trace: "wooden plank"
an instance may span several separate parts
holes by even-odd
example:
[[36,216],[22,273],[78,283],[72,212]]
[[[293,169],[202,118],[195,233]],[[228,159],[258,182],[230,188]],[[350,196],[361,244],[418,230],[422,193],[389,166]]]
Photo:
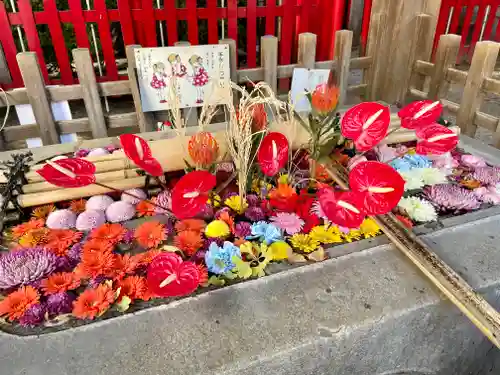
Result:
[[131,9],[129,0],[117,0],[117,5],[119,12],[120,18],[120,22],[121,30],[125,46],[132,45],[136,43],[135,39],[134,30],[134,22],[133,24]]
[[94,0],[94,6],[96,11],[98,15],[98,20],[97,24],[102,51],[105,64],[106,71],[106,75],[109,79],[114,80],[118,80],[118,71],[116,63],[113,43],[110,30],[110,24],[107,11],[106,0]]
[[88,49],[74,49],[73,52],[74,62],[82,90],[84,102],[90,124],[91,131],[94,138],[100,138],[107,137],[107,131],[100,97],[93,66],[91,59],[90,54]]
[[449,86],[445,79],[449,67],[454,67],[456,62],[460,45],[460,35],[442,35],[439,42],[438,48],[435,54],[435,63],[434,72],[431,78],[429,86],[429,99],[434,100],[442,98],[448,90]]
[[302,67],[308,69],[314,69],[315,65],[316,54],[317,42],[317,35],[310,33],[300,33],[298,41],[298,62],[297,66]]
[[252,68],[256,67],[257,40],[257,22],[256,16],[257,4],[256,0],[247,0],[247,4],[246,11],[247,9],[246,21],[247,43],[247,64],[248,68]]
[[383,13],[372,15],[372,19],[370,25],[367,49],[367,55],[372,58],[372,62],[365,75],[364,80],[368,87],[367,90],[367,100],[375,101],[383,85],[383,77],[385,70],[383,63],[382,55],[386,53],[382,48],[384,41],[387,15]]
[[463,93],[459,111],[457,115],[457,124],[467,136],[474,137],[477,127],[473,121],[475,112],[480,108],[484,95],[481,90],[484,78],[492,76],[500,48],[500,44],[493,42],[486,41],[477,43],[473,58],[469,70]]
[[217,0],[207,0],[208,24],[208,44],[217,44],[219,40],[218,26],[217,5]]
[[495,79],[491,78],[485,78],[483,83],[483,87],[482,87],[485,92],[493,93],[499,95],[500,95],[500,80]]
[[347,96],[347,91],[350,67],[350,66],[353,32],[346,30],[336,31],[335,40],[335,46],[334,53],[337,63],[336,70],[337,84],[339,88],[339,104],[341,107],[345,103]]
[[261,64],[264,70],[264,74],[263,81],[267,82],[275,93],[277,90],[277,75],[278,53],[278,38],[273,36],[263,36],[261,39]]
[[35,52],[25,52],[17,55],[18,64],[27,90],[29,101],[32,107],[35,118],[40,129],[40,136],[44,145],[56,144],[59,143],[59,137],[54,120],[50,103],[47,97],[43,77],[37,60],[37,56]]
[[12,77],[11,77],[9,69],[2,46],[0,44],[0,84],[8,84],[12,83]]
[[[434,37],[432,25],[433,21],[432,17],[424,14],[417,15],[416,33],[413,46],[410,51],[411,53],[409,66],[409,81],[405,83],[404,87],[412,86],[423,89],[425,83],[426,77],[415,73],[412,69],[414,65],[414,61],[420,60],[427,61],[431,60],[433,36]],[[403,94],[406,95],[407,88]]]
[[81,4],[81,0],[68,0],[68,3],[71,14],[75,35],[77,47],[82,48],[90,48],[90,44],[88,38],[86,26],[83,14],[83,10]]
[[132,94],[133,99],[137,117],[137,121],[139,128],[141,132],[147,132],[151,131],[156,130],[154,125],[153,118],[151,113],[146,113],[142,111],[142,105],[141,100],[140,93],[137,81],[136,67],[135,54],[135,49],[141,47],[136,45],[128,46],[127,45],[126,52],[128,64],[128,72],[130,89]]
[[168,45],[173,46],[178,42],[177,19],[177,10],[176,6],[175,1],[168,0],[164,2],[164,11],[166,14],[166,25],[167,33]]
[[188,14],[187,18],[188,32],[188,40],[191,45],[198,45],[199,41],[198,40],[198,25],[197,8],[197,4],[196,0],[186,0],[186,7]]

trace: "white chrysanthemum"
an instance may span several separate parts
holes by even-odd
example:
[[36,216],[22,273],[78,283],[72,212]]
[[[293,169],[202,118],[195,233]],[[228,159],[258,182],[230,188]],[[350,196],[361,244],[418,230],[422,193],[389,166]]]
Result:
[[405,191],[409,190],[413,190],[422,188],[424,185],[424,183],[419,173],[415,173],[416,169],[412,170],[403,172],[399,172],[402,177],[405,181]]
[[446,174],[442,170],[435,168],[420,168],[415,171],[420,175],[421,180],[424,182],[424,185],[430,185],[430,186],[438,184],[446,183],[447,181]]
[[410,197],[406,198],[402,198],[398,204],[398,207],[406,211],[407,215],[413,220],[419,222],[426,222],[435,221],[437,218],[437,214],[435,209],[432,204],[427,201],[417,197]]

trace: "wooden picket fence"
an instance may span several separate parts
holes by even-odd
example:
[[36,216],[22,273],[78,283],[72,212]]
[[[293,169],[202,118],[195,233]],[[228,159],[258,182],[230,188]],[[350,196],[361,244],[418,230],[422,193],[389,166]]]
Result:
[[[2,139],[1,149],[11,149],[17,143],[28,138],[40,137],[45,145],[58,144],[60,134],[89,133],[94,139],[112,136],[125,132],[151,132],[156,130],[156,123],[168,120],[168,111],[162,111],[147,113],[142,112],[135,68],[134,49],[140,46],[127,46],[128,67],[128,80],[112,82],[97,82],[88,49],[75,49],[73,53],[79,84],[46,88],[36,53],[28,52],[17,54],[17,60],[26,87],[7,92],[8,104],[0,94],[0,106],[23,104],[31,104],[37,124],[7,126],[0,135]],[[236,44],[234,40],[221,40],[220,43],[228,44],[230,49],[230,72],[232,81],[240,83],[266,81],[277,92],[278,80],[291,78],[296,67],[327,69],[336,68],[343,99],[347,93],[370,96],[370,82],[368,77],[366,83],[348,87],[347,82],[350,69],[361,69],[366,71],[366,77],[374,76],[371,72],[373,60],[371,56],[351,58],[352,31],[343,30],[336,32],[335,47],[335,59],[316,63],[317,39],[315,34],[305,33],[299,34],[297,64],[278,65],[278,38],[274,36],[264,36],[261,40],[261,67],[248,69],[236,69]],[[75,100],[83,99],[88,117],[64,121],[54,121],[50,105],[51,101]],[[132,95],[136,112],[107,115],[102,106],[101,97],[106,96]],[[197,121],[197,110],[184,109],[186,125],[195,125]]]

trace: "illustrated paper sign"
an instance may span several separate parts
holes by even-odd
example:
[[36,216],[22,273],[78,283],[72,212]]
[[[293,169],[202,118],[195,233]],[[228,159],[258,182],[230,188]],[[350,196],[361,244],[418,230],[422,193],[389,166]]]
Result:
[[196,107],[202,106],[204,102],[209,100],[213,102],[217,101],[228,103],[230,99],[230,81],[229,50],[227,45],[206,45],[202,46],[189,46],[146,48],[136,49],[135,53],[137,73],[142,105],[144,112],[170,109],[174,100],[179,108]]
[[317,86],[328,82],[330,70],[326,69],[315,69],[295,68],[293,74],[291,89],[291,99],[296,111],[299,112],[311,112],[311,107],[309,102],[305,95],[306,91],[311,93]]

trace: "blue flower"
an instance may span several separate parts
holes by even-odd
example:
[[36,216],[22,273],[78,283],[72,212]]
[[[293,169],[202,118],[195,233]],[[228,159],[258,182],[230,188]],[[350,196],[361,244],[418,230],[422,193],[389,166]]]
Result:
[[230,242],[225,241],[222,248],[218,246],[215,242],[210,245],[208,250],[205,256],[205,262],[209,271],[216,274],[223,274],[228,272],[232,270],[235,266],[232,260],[233,256],[241,257],[241,253],[239,248]]
[[245,239],[258,239],[262,242],[264,242],[268,245],[278,241],[282,240],[283,238],[281,230],[274,225],[264,221],[260,221],[253,224],[252,227],[252,234]]
[[390,164],[393,168],[400,172],[407,172],[413,169],[418,168],[428,168],[432,166],[432,162],[430,161],[428,157],[419,155],[405,155],[392,161]]

